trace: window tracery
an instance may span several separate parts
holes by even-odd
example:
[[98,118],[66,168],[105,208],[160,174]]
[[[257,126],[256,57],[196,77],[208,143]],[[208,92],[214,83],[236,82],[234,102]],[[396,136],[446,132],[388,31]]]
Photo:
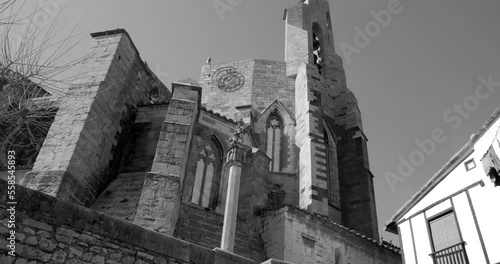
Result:
[[266,129],[267,127],[267,135],[266,154],[272,159],[271,163],[270,170],[279,172],[281,168],[280,166],[282,146],[281,145],[283,130],[283,122],[281,118],[275,110],[268,119]]
[[222,164],[221,149],[213,139],[204,142],[200,148],[192,194],[191,198],[191,202],[195,203],[207,208],[211,208],[216,200],[217,189],[221,171]]

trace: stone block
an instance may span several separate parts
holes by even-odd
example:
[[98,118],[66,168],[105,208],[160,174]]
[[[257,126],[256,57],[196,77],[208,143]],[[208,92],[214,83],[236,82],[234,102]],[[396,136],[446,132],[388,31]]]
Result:
[[180,197],[180,178],[176,176],[166,176],[153,173],[150,173],[146,176],[134,223],[164,234],[173,234],[175,226],[176,217],[172,215],[177,213],[177,209]]
[[57,244],[57,242],[53,239],[49,237],[43,237],[39,240],[38,245],[42,250],[43,250],[47,252],[51,252],[56,248]]

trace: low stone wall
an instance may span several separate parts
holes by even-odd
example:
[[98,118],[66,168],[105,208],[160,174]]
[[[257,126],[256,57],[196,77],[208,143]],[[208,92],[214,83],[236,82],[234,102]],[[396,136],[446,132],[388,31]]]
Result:
[[[17,263],[100,263],[113,264],[152,263],[156,264],[165,263],[194,263],[205,264],[218,263],[222,264],[236,263],[249,264],[254,262],[239,256],[218,250],[213,250],[155,232],[112,217],[98,213],[90,209],[83,207],[16,185],[15,202],[15,223],[15,229],[8,227],[9,219],[13,219],[10,212],[11,205],[7,204],[8,183],[0,179],[0,263],[10,264]],[[13,229],[15,233],[15,257],[9,257],[9,237]]]

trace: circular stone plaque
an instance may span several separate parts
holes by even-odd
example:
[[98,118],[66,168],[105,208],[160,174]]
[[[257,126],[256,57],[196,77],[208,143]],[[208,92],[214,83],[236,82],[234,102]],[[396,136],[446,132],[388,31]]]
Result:
[[221,90],[225,92],[233,92],[242,88],[245,82],[245,77],[232,66],[227,66],[218,69],[213,75],[212,78],[213,83]]

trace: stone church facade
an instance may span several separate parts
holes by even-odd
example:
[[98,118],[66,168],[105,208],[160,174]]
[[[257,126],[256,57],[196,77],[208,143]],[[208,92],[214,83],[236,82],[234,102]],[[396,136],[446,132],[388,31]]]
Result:
[[[380,243],[372,176],[369,167],[367,143],[356,98],[347,86],[341,58],[335,51],[329,4],[324,0],[308,0],[285,10],[286,32],[286,61],[250,60],[202,66],[199,84],[189,78],[173,84],[170,92],[142,60],[128,33],[122,29],[93,33],[91,47],[92,56],[83,62],[84,80],[71,86],[73,96],[59,100],[57,113],[33,166],[17,189],[19,202],[17,232],[18,260],[35,260],[45,263],[264,263],[402,263],[398,249]],[[236,193],[238,198],[233,253],[218,249],[223,235],[224,217],[230,193],[229,183],[236,174],[240,181]],[[239,148],[238,171],[231,173],[231,156],[236,144]],[[0,207],[2,222],[10,217],[5,207]],[[28,242],[27,237],[35,237],[36,243]],[[6,201],[6,193],[0,199]]]

